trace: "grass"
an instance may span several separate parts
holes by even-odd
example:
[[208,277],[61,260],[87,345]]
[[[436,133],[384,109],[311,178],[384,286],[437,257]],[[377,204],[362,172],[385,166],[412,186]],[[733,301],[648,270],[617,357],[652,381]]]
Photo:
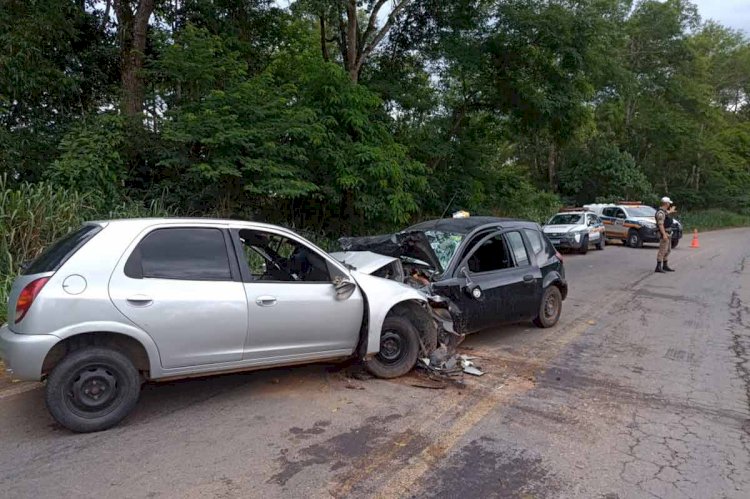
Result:
[[159,202],[154,202],[147,206],[136,203],[126,202],[114,203],[106,209],[99,208],[89,197],[70,191],[65,190],[48,183],[23,184],[11,186],[6,177],[0,177],[0,324],[6,321],[6,306],[10,287],[20,269],[20,265],[33,259],[44,249],[56,240],[88,220],[138,217],[149,216],[166,216],[170,212]]
[[750,226],[750,215],[730,211],[723,209],[707,209],[687,212],[683,214],[677,214],[677,218],[682,222],[685,232],[692,232],[695,228],[699,231],[715,230],[715,229]]

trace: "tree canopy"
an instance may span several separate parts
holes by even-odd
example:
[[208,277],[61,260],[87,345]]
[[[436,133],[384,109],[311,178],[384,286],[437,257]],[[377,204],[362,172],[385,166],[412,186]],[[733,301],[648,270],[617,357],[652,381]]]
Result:
[[182,214],[254,218],[332,235],[390,230],[418,219],[457,210],[540,219],[561,204],[637,198],[649,203],[667,193],[686,208],[718,207],[750,213],[750,42],[744,34],[702,19],[688,0],[295,0],[286,8],[271,0],[0,0],[0,143],[0,169],[9,184],[44,183],[82,195],[106,214],[127,200],[146,205],[158,198]]

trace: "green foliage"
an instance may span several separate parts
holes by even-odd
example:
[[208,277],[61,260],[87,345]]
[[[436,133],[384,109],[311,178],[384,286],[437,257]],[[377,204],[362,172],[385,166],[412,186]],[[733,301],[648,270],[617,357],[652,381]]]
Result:
[[50,166],[45,173],[46,180],[67,190],[88,194],[90,203],[98,207],[109,206],[114,201],[124,199],[123,190],[126,176],[125,165],[120,153],[124,146],[125,138],[122,119],[114,115],[101,115],[79,122],[60,142],[61,157]]
[[614,144],[596,141],[571,151],[566,156],[568,160],[560,173],[560,185],[562,194],[572,199],[579,205],[589,202],[611,202],[620,199],[634,199],[647,200],[655,197],[648,179],[637,166],[634,159],[629,153],[620,151]]
[[[356,84],[348,71],[345,4],[320,0],[298,0],[285,10],[272,0],[156,2],[145,50],[143,120],[123,121],[114,110],[123,99],[123,24],[104,16],[107,2],[2,0],[0,15],[0,171],[5,172],[4,192],[29,192],[36,188],[66,196],[84,217],[122,216],[159,211],[148,201],[162,196],[182,214],[251,218],[289,225],[325,242],[341,235],[391,231],[417,220],[457,210],[544,220],[561,203],[637,198],[650,202],[667,193],[692,214],[707,208],[750,211],[750,46],[747,36],[711,22],[702,25],[694,5],[684,0],[478,0],[408,2],[365,62]],[[357,47],[374,40],[379,25],[366,30],[375,2],[362,2]],[[49,209],[65,211],[66,200],[51,197]],[[26,214],[40,210],[27,205]]]
[[750,212],[739,213],[723,209],[714,209],[691,211],[679,215],[679,220],[683,223],[686,233],[686,237],[691,237],[688,233],[696,229],[700,231],[745,226],[750,226]]

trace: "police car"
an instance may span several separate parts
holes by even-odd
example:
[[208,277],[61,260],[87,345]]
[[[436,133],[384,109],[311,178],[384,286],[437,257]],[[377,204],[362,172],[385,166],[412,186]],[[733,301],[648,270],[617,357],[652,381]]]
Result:
[[543,231],[553,245],[557,248],[575,250],[583,254],[587,252],[590,244],[594,244],[598,250],[603,250],[606,244],[605,229],[601,219],[594,213],[586,209],[578,208],[568,208],[562,210],[551,218],[543,227]]
[[[618,204],[595,204],[584,206],[599,215],[604,224],[606,231],[606,238],[611,239],[619,239],[625,244],[635,248],[640,247],[645,243],[659,242],[659,232],[656,225],[655,216],[656,210],[652,207],[643,204],[639,201],[635,202],[622,201]],[[672,247],[676,247],[683,234],[682,225],[675,219],[672,226]]]

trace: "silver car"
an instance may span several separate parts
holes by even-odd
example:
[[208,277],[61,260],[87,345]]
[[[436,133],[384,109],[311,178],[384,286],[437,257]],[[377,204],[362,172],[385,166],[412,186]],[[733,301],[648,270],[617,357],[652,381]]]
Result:
[[439,327],[425,293],[399,282],[353,270],[297,234],[281,227],[251,222],[199,219],[140,219],[88,223],[51,246],[35,260],[13,284],[9,302],[9,324],[0,328],[0,355],[16,379],[46,381],[46,404],[53,417],[67,428],[80,432],[103,430],[120,422],[135,406],[143,382],[250,369],[361,357],[370,372],[384,378],[401,376],[413,368],[421,348],[435,348]]

